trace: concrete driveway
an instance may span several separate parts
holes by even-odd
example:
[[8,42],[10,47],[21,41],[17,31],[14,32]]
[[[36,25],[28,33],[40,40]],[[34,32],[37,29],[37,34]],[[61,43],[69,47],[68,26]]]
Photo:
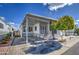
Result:
[[21,38],[17,37],[19,38],[14,38],[12,41],[12,45],[15,45],[26,44],[26,39],[25,38]]
[[61,55],[79,55],[79,42],[77,43],[64,53]]

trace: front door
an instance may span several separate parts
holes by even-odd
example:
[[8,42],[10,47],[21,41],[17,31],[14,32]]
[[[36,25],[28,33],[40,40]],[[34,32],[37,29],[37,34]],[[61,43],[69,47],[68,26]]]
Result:
[[41,27],[40,25],[40,30],[41,34],[47,34],[47,26],[46,25],[42,25]]

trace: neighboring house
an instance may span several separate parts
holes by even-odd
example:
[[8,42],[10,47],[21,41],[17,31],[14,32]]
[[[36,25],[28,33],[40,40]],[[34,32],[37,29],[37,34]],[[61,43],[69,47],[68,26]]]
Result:
[[21,25],[20,26],[19,30],[22,38],[23,37],[25,36],[27,40],[28,38],[28,37],[32,35],[41,36],[45,36],[49,34],[50,32],[50,21],[54,20],[53,19],[41,16],[33,14],[27,14],[24,19]]
[[5,22],[4,19],[3,20],[0,16],[0,40],[1,40],[6,36],[3,34],[7,34],[13,32],[13,30],[12,26]]
[[74,30],[65,30],[63,33],[61,30],[57,30],[57,35],[61,36],[59,35],[70,36],[75,35]]
[[13,35],[16,37],[20,37],[20,31],[16,30],[18,31],[14,31]]
[[12,32],[12,27],[4,21],[5,20],[0,17],[0,40],[4,37],[4,33],[5,34]]
[[65,35],[69,36],[70,35],[75,35],[75,30],[66,30],[65,33]]

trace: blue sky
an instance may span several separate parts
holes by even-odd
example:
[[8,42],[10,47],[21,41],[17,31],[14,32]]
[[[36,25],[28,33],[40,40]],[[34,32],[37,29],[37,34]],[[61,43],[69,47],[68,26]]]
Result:
[[18,27],[21,23],[23,20],[24,16],[28,13],[38,14],[39,15],[48,17],[52,18],[57,19],[62,16],[67,15],[71,16],[76,20],[76,24],[78,24],[79,20],[79,4],[75,3],[77,4],[71,4],[73,3],[69,4],[66,4],[68,3],[64,4],[63,3],[57,4],[58,3],[52,4],[54,3],[50,4],[44,3],[45,4],[41,3],[32,3],[26,4],[28,3],[24,4],[20,4],[22,3],[16,4],[18,3],[12,4],[4,3],[6,4],[0,4],[0,16],[4,18],[5,20],[5,21],[9,23],[17,28],[18,28]]

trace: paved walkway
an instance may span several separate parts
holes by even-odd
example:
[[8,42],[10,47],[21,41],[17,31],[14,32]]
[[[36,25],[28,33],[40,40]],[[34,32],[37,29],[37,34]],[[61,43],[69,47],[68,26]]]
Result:
[[25,48],[27,48],[26,44],[22,44],[20,45],[12,46],[4,47],[0,47],[0,55],[24,55],[26,53],[23,52]]
[[[16,38],[12,40],[11,41],[9,46],[1,47],[0,48],[0,55],[21,55],[25,54],[24,51],[24,49],[28,48],[27,47],[26,43],[26,39],[20,38]],[[12,47],[11,45],[12,43]]]

